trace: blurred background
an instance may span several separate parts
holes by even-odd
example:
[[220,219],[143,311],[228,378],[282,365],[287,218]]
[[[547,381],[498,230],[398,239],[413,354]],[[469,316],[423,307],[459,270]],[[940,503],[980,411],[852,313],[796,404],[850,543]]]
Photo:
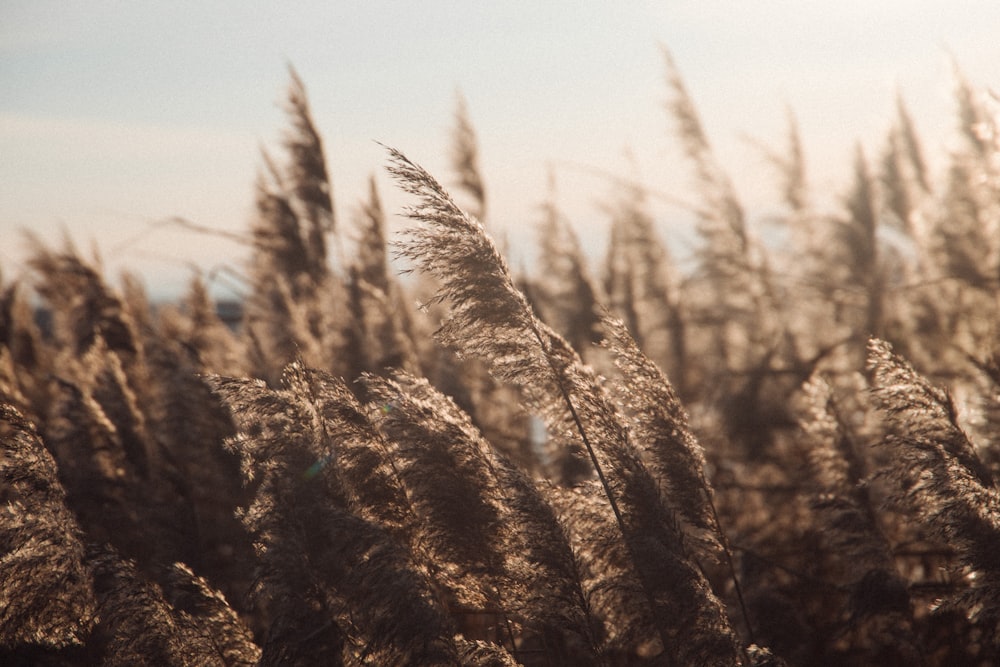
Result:
[[[192,274],[247,262],[245,246],[162,222],[175,216],[223,233],[244,233],[253,214],[253,183],[263,164],[262,148],[278,156],[287,121],[282,106],[293,66],[307,88],[315,124],[323,136],[338,217],[347,230],[375,174],[388,212],[395,215],[406,202],[384,176],[385,144],[400,149],[448,184],[454,181],[448,155],[459,97],[464,99],[478,139],[492,228],[506,239],[513,264],[532,264],[536,238],[532,230],[554,176],[558,203],[591,253],[602,253],[617,177],[633,178],[661,195],[648,201],[659,232],[682,262],[691,236],[692,214],[670,202],[690,191],[691,177],[664,106],[668,96],[663,48],[668,49],[686,83],[719,161],[728,171],[753,221],[779,200],[777,175],[761,147],[785,151],[789,109],[798,121],[812,191],[830,202],[840,201],[850,183],[856,143],[876,151],[895,116],[897,94],[907,103],[933,172],[940,173],[956,133],[956,68],[977,87],[1000,90],[1000,2],[983,1],[832,2],[673,0],[661,2],[221,2],[127,3],[1,0],[0,5],[0,268],[6,281],[22,274],[27,249],[22,229],[54,244],[66,233],[86,252],[94,245],[111,281],[125,268],[140,275],[154,299],[179,296]],[[212,286],[223,297],[229,287],[219,281]]]

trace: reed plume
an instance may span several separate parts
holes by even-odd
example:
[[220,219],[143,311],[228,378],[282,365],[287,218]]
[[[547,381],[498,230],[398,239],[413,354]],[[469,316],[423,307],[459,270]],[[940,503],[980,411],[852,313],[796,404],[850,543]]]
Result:
[[416,372],[421,364],[411,335],[407,307],[400,287],[392,275],[388,260],[385,233],[385,216],[374,177],[369,180],[369,196],[359,215],[360,236],[356,260],[349,266],[349,306],[353,325],[350,346],[353,357],[357,360],[355,366],[347,377],[357,377],[363,372],[381,373],[390,368],[403,368]]
[[409,551],[393,539],[386,529],[351,511],[350,486],[344,483],[346,476],[338,462],[340,449],[308,392],[297,391],[303,370],[291,366],[285,389],[269,389],[260,381],[214,378],[211,383],[233,412],[240,429],[231,445],[243,458],[244,476],[258,481],[254,502],[242,517],[256,544],[260,569],[258,591],[271,609],[273,620],[263,647],[262,664],[314,664],[318,661],[351,664],[368,661],[384,664],[457,664],[452,625],[436,602],[430,583],[415,567]]
[[569,222],[563,217],[556,203],[554,177],[550,175],[549,197],[542,207],[542,216],[538,225],[539,248],[538,273],[545,278],[532,285],[532,294],[536,297],[544,321],[565,337],[575,350],[585,357],[591,345],[600,340],[599,288],[588,272],[587,263],[578,238]]
[[454,116],[454,127],[452,133],[451,160],[453,169],[457,177],[457,188],[469,195],[472,201],[471,211],[476,218],[482,221],[486,220],[487,208],[486,190],[479,164],[479,149],[475,130],[470,117],[467,100],[460,92],[456,97],[456,106]]
[[91,573],[85,558],[84,537],[72,513],[66,506],[66,493],[58,479],[55,462],[44,446],[34,424],[29,422],[14,406],[0,402],[0,500],[4,503],[0,512],[0,656],[15,662],[39,660],[45,655],[58,656],[61,652],[68,658],[84,647],[96,621],[96,600],[93,593]]
[[926,664],[926,657],[914,632],[913,604],[905,580],[897,570],[892,547],[883,530],[880,509],[871,492],[872,475],[860,444],[847,425],[829,384],[817,373],[802,387],[807,409],[801,425],[808,448],[809,473],[814,484],[812,507],[817,514],[819,539],[831,564],[824,568],[827,580],[848,592],[846,630],[858,634],[852,644],[867,655],[870,660],[879,659],[899,664]]
[[470,582],[488,602],[496,606],[504,621],[513,623],[534,642],[541,638],[548,659],[591,665],[599,651],[573,555],[564,532],[542,492],[531,479],[490,444],[454,402],[423,380],[398,372],[389,380],[368,375],[364,382],[375,403],[380,427],[393,442],[398,469],[418,512],[429,529],[428,540],[441,563],[450,563],[469,575],[479,572],[480,583]]
[[883,444],[891,453],[894,463],[880,473],[894,484],[890,501],[906,511],[935,537],[955,548],[971,573],[963,606],[995,624],[1000,618],[1000,514],[1000,495],[991,471],[983,463],[959,423],[955,406],[947,392],[933,385],[920,375],[884,341],[872,338],[868,347],[868,366],[872,379],[874,401],[886,419],[887,434]]
[[[527,404],[544,418],[551,430],[580,441],[592,462],[643,587],[666,652],[673,662],[695,660],[729,665],[740,660],[735,638],[720,602],[683,547],[680,533],[654,482],[629,442],[626,427],[590,368],[584,366],[567,342],[536,318],[523,295],[515,286],[503,258],[478,222],[466,215],[427,172],[391,148],[391,171],[403,189],[417,196],[420,203],[407,213],[417,224],[398,245],[401,253],[441,282],[438,298],[448,300],[452,310],[437,332],[438,339],[462,353],[484,359],[494,377],[520,387]],[[681,629],[693,627],[706,630],[680,640]]]
[[156,583],[145,580],[132,562],[122,559],[112,548],[93,549],[89,560],[94,572],[94,588],[99,600],[100,623],[94,635],[103,655],[102,664],[113,666],[140,665],[168,667],[194,665],[218,666],[255,665],[260,657],[260,649],[253,643],[251,634],[221,595],[183,564],[177,562],[168,570],[165,586],[167,593]]

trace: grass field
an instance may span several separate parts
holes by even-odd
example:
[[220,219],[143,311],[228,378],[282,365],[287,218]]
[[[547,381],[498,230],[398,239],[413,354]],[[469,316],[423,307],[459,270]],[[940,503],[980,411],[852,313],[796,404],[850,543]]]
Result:
[[537,266],[514,273],[490,233],[487,174],[480,173],[475,125],[460,105],[450,149],[453,192],[397,148],[386,148],[387,169],[411,203],[407,230],[390,239],[375,180],[365,207],[348,221],[338,214],[320,137],[301,81],[293,74],[287,97],[288,127],[280,154],[266,159],[258,182],[239,323],[223,323],[201,277],[179,303],[150,305],[139,276],[113,287],[97,264],[71,246],[34,245],[29,279],[0,285],[0,663],[32,665],[990,665],[1000,661],[1000,145],[996,100],[959,77],[955,85],[957,137],[944,173],[931,173],[903,100],[883,145],[857,148],[848,186],[835,211],[816,208],[793,118],[786,146],[769,152],[780,197],[773,220],[751,220],[712,149],[680,74],[667,57],[668,113],[663,122],[685,152],[697,193],[695,263],[682,269],[660,237],[642,185],[623,179],[613,206],[604,262],[589,262],[555,200],[539,203]]

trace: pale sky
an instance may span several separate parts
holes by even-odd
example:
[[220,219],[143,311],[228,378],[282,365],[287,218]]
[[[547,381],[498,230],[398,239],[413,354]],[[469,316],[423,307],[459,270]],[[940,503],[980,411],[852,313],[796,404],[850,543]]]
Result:
[[[608,221],[601,205],[614,199],[613,185],[583,168],[637,177],[648,187],[689,199],[690,170],[680,157],[664,105],[668,96],[661,47],[671,50],[720,160],[752,214],[779,200],[777,182],[749,136],[779,150],[784,146],[787,107],[798,117],[813,189],[833,202],[847,186],[855,142],[861,142],[872,159],[877,156],[894,115],[897,90],[907,102],[932,164],[938,171],[955,136],[953,60],[976,88],[1000,90],[1000,3],[995,0],[791,1],[662,0],[658,2],[456,1],[145,2],[0,0],[0,268],[6,281],[19,274],[24,256],[23,228],[55,243],[65,228],[81,248],[97,245],[111,279],[126,266],[141,275],[153,295],[174,295],[184,288],[193,264],[205,270],[247,261],[243,247],[186,231],[150,227],[151,222],[177,215],[219,230],[244,231],[252,215],[253,185],[262,145],[280,158],[280,137],[287,124],[280,107],[292,63],[308,88],[315,121],[325,141],[339,218],[346,227],[376,173],[390,213],[406,204],[384,176],[385,152],[375,141],[396,147],[447,183],[451,180],[447,158],[457,90],[463,93],[478,135],[493,227],[506,234],[516,261],[531,262],[532,228],[546,193],[548,169],[556,173],[560,204],[590,245],[600,245]],[[683,256],[688,215],[655,199],[650,206],[674,254]]]

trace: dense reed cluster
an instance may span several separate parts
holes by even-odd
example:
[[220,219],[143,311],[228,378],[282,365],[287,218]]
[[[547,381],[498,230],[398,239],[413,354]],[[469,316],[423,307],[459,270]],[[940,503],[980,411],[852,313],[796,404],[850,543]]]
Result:
[[[841,209],[823,213],[813,205],[794,119],[786,152],[770,151],[782,200],[774,242],[760,236],[710,145],[680,74],[667,55],[668,112],[700,193],[694,270],[682,272],[660,237],[640,184],[618,181],[605,262],[592,267],[554,198],[540,208],[538,272],[513,273],[487,228],[487,186],[467,105],[459,100],[452,152],[456,196],[404,153],[387,148],[388,172],[412,199],[407,230],[390,240],[376,184],[349,222],[336,214],[331,178],[303,85],[292,73],[283,160],[266,156],[257,191],[240,321],[223,323],[201,277],[180,303],[151,305],[134,276],[115,287],[68,241],[59,249],[34,241],[29,274],[0,288],[0,663],[15,665],[770,665],[985,665],[1000,662],[1000,127],[988,100],[958,77],[958,141],[942,179],[931,174],[904,103],[873,167],[860,147]],[[393,266],[394,252],[414,275],[403,278]]]

